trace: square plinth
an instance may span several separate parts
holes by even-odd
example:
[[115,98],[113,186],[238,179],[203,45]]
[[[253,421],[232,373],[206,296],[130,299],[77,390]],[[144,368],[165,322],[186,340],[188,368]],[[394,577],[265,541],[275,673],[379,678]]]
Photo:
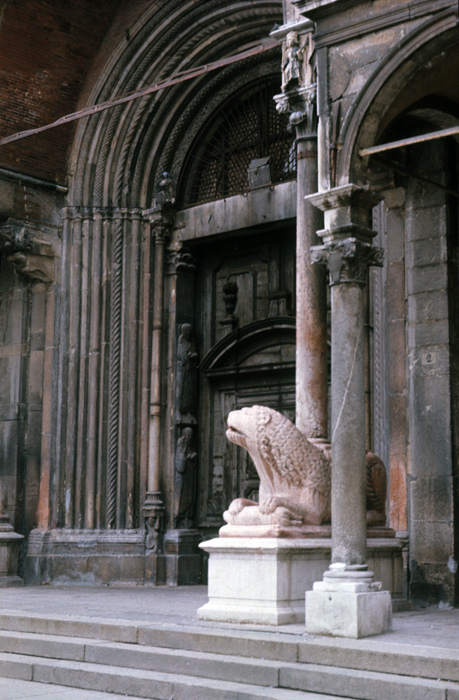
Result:
[[359,638],[380,634],[390,630],[392,621],[391,594],[387,591],[363,592],[314,590],[306,592],[306,633],[314,635],[323,635],[336,637]]
[[259,538],[218,538],[199,545],[209,553],[209,602],[198,610],[198,618],[223,622],[276,625],[304,622],[304,591],[321,577],[329,559],[323,543],[319,542],[291,539]]

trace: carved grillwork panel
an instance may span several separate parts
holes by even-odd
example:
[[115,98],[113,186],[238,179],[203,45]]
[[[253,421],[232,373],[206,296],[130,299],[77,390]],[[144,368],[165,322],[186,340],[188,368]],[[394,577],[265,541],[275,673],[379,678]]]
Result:
[[198,137],[192,149],[184,170],[187,174],[186,182],[181,185],[181,200],[185,206],[218,199],[247,191],[249,187],[248,170],[252,161],[262,158],[269,158],[270,179],[273,184],[294,178],[296,174],[296,157],[292,135],[287,132],[288,116],[277,113],[273,97],[280,91],[279,78],[272,78],[255,84],[229,99],[212,118]]

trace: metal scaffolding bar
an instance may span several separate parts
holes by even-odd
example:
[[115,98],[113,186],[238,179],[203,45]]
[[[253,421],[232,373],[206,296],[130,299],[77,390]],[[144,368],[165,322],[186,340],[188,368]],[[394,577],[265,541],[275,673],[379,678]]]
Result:
[[117,98],[85,108],[73,113],[65,115],[51,123],[38,127],[19,132],[0,139],[0,146],[17,141],[83,118],[140,98],[166,88],[202,75],[206,73],[280,46],[276,40],[268,39],[257,46],[229,57],[200,66],[176,73],[173,77],[169,77],[149,86]]
[[456,126],[417,136],[411,137],[363,149],[358,152],[361,157],[367,156],[410,145],[455,135],[459,135],[459,125]]

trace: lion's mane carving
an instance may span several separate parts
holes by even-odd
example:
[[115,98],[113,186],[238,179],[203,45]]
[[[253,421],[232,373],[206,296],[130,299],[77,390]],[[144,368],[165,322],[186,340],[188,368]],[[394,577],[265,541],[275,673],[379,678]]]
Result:
[[[230,534],[231,526],[262,526],[298,529],[306,525],[320,525],[331,522],[331,449],[329,443],[307,439],[285,416],[270,408],[262,406],[254,406],[231,412],[228,417],[227,439],[248,451],[253,460],[260,478],[259,503],[241,498],[234,500],[223,516],[230,527],[225,526],[228,532],[220,534]],[[386,471],[381,460],[369,451],[367,455],[367,520],[369,525],[385,525]]]

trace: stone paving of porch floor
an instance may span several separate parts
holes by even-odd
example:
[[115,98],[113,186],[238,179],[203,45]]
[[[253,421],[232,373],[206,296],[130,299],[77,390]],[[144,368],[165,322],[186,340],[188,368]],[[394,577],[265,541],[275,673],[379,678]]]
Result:
[[[197,609],[207,601],[207,586],[161,587],[136,586],[128,587],[78,587],[69,585],[14,588],[0,590],[0,613],[18,611],[18,612],[88,619],[100,618],[123,621],[190,627],[226,629],[228,635],[235,634],[237,630],[255,630],[276,635],[280,633],[293,635],[308,639],[303,625],[263,626],[216,623],[198,620],[196,616]],[[386,644],[456,649],[459,657],[459,608],[442,608],[438,606],[393,613],[393,629],[385,634],[359,640],[353,640],[353,644],[376,650],[387,648]],[[123,697],[127,700],[132,700],[128,696],[74,689],[0,677],[0,700],[118,700]]]

